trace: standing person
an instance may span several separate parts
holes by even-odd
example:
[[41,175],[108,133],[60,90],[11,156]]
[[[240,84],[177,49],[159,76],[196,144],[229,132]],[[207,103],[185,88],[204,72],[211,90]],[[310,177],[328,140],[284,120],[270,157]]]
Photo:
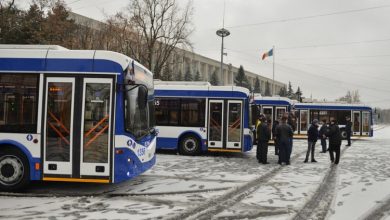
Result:
[[[330,120],[330,124],[329,128],[326,133],[326,136],[329,137],[329,148],[330,160],[335,163],[333,164],[338,164],[340,159],[340,151],[341,141],[342,139],[340,130],[335,118],[332,117]],[[335,152],[335,157],[334,155]]]
[[[288,115],[288,124],[291,126],[293,133],[296,131],[297,127],[297,121],[296,112],[294,110],[289,114]],[[287,150],[287,161],[288,159],[287,165],[291,164],[290,163],[290,159],[292,151],[293,145],[293,136],[291,136],[290,141],[290,143]]]
[[346,146],[351,146],[351,141],[352,127],[352,123],[350,117],[347,116],[346,119],[347,123],[346,121],[346,127],[345,127],[347,142],[348,142]]
[[258,128],[257,134],[258,138],[257,145],[257,158],[259,162],[260,163],[267,164],[268,143],[270,139],[270,131],[269,126],[268,126],[266,117],[263,115],[261,118],[261,123]]
[[275,151],[275,155],[279,155],[279,147],[278,142],[276,138],[276,128],[279,123],[279,120],[275,120],[272,127],[272,136],[274,141]]
[[304,163],[307,163],[308,161],[309,154],[311,153],[311,162],[317,162],[314,158],[315,149],[315,145],[318,139],[319,134],[318,127],[318,120],[316,119],[314,119],[308,131],[308,147],[305,160],[304,159]]
[[289,124],[287,124],[288,117],[287,115],[283,115],[281,121],[275,130],[276,136],[277,141],[279,146],[279,158],[278,162],[281,166],[283,162],[287,165],[291,164],[290,163],[288,156],[288,151],[293,134],[293,130]]
[[255,134],[255,141],[253,141],[257,144],[256,155],[257,160],[260,161],[261,158],[260,157],[261,152],[260,151],[260,145],[258,141],[259,134],[258,136],[258,134],[260,130],[261,126],[260,127],[262,119],[263,115],[264,114],[260,114],[258,117],[258,119],[256,121],[256,125],[255,129],[256,127]]
[[326,153],[327,149],[326,134],[325,136],[328,127],[327,126],[326,119],[323,119],[322,121],[322,125],[319,131],[319,135],[321,142],[322,149],[321,153]]

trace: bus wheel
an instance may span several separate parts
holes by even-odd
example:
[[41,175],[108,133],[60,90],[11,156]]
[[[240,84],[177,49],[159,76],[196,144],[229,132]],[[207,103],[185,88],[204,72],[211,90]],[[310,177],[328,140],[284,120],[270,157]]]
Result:
[[341,131],[341,135],[342,139],[346,139],[347,138],[347,134],[345,130],[343,128]]
[[183,155],[196,155],[200,153],[200,142],[198,138],[192,135],[188,135],[181,138],[180,144],[179,153]]
[[28,162],[24,155],[18,151],[13,149],[6,149],[0,153],[0,191],[15,191],[21,189],[29,183],[29,167]]

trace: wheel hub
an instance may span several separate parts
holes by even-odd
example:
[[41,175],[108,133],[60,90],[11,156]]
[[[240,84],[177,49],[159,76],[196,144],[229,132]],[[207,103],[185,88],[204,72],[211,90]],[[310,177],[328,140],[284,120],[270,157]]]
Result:
[[19,159],[19,158],[12,156],[4,156],[0,158],[0,182],[5,185],[12,185],[16,184],[22,180],[24,169],[22,162]]
[[192,139],[187,139],[184,145],[188,152],[189,150],[190,152],[194,150],[196,145],[195,141]]

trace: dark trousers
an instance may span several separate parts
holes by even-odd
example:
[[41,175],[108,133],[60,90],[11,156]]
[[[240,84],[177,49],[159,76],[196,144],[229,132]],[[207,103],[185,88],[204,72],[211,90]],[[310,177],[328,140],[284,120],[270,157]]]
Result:
[[288,161],[287,156],[288,150],[290,143],[288,142],[279,142],[279,158],[278,163],[280,164],[284,162],[285,163],[289,162]]
[[309,141],[308,143],[308,147],[306,155],[306,159],[305,160],[307,161],[309,157],[310,152],[311,154],[311,160],[314,160],[314,156],[315,146],[316,142],[313,142]]
[[[331,161],[335,163],[336,164],[338,164],[340,159],[340,145],[329,145],[329,152]],[[335,157],[334,155],[335,152]]]
[[321,140],[322,152],[325,153],[327,149],[327,145],[326,138],[321,138]]
[[257,146],[258,146],[257,151],[257,158],[259,162],[263,163],[267,163],[268,146],[268,142],[264,141],[258,141]]
[[347,132],[346,134],[346,138],[348,143],[347,145],[351,145],[351,132]]
[[292,151],[293,145],[293,138],[290,138],[289,143],[287,148],[287,152],[286,159],[287,161],[285,162],[290,163],[290,159]]
[[277,140],[278,139],[274,139],[275,153],[275,155],[279,155],[279,144]]

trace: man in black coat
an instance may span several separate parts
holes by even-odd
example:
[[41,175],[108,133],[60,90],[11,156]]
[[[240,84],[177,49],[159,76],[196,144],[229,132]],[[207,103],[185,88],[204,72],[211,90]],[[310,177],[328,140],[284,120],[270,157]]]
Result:
[[314,119],[308,131],[308,147],[305,160],[304,159],[304,163],[307,163],[308,161],[309,155],[311,152],[311,162],[317,162],[314,158],[315,145],[318,139],[319,134],[318,129],[318,120],[316,119]]
[[328,127],[326,121],[327,123],[326,119],[323,119],[322,121],[322,125],[319,131],[319,135],[321,142],[322,149],[321,153],[326,153],[327,150],[326,135],[325,136]]
[[[340,130],[335,119],[333,118],[331,118],[329,128],[326,133],[326,136],[329,137],[329,152],[332,163],[334,162],[334,164],[338,164],[340,159],[340,148],[342,139]],[[335,156],[334,158],[334,154],[335,152]]]
[[258,137],[257,144],[257,158],[259,162],[260,163],[267,164],[267,163],[268,143],[270,139],[271,133],[266,119],[265,116],[262,116],[261,119],[261,123],[258,128],[257,131],[257,139]]
[[278,142],[276,138],[276,128],[279,123],[279,120],[275,120],[272,126],[272,134],[274,142],[275,150],[275,155],[279,155],[279,147]]
[[278,162],[281,166],[283,162],[287,165],[291,164],[290,163],[288,155],[289,150],[293,136],[293,130],[289,124],[287,124],[288,117],[289,116],[285,115],[282,118],[280,123],[276,126],[275,133],[276,138],[279,145],[279,160]]
[[346,119],[347,122],[346,123],[345,132],[346,130],[346,138],[348,142],[349,143],[345,146],[351,146],[351,141],[352,127],[352,123],[350,117],[347,116]]

